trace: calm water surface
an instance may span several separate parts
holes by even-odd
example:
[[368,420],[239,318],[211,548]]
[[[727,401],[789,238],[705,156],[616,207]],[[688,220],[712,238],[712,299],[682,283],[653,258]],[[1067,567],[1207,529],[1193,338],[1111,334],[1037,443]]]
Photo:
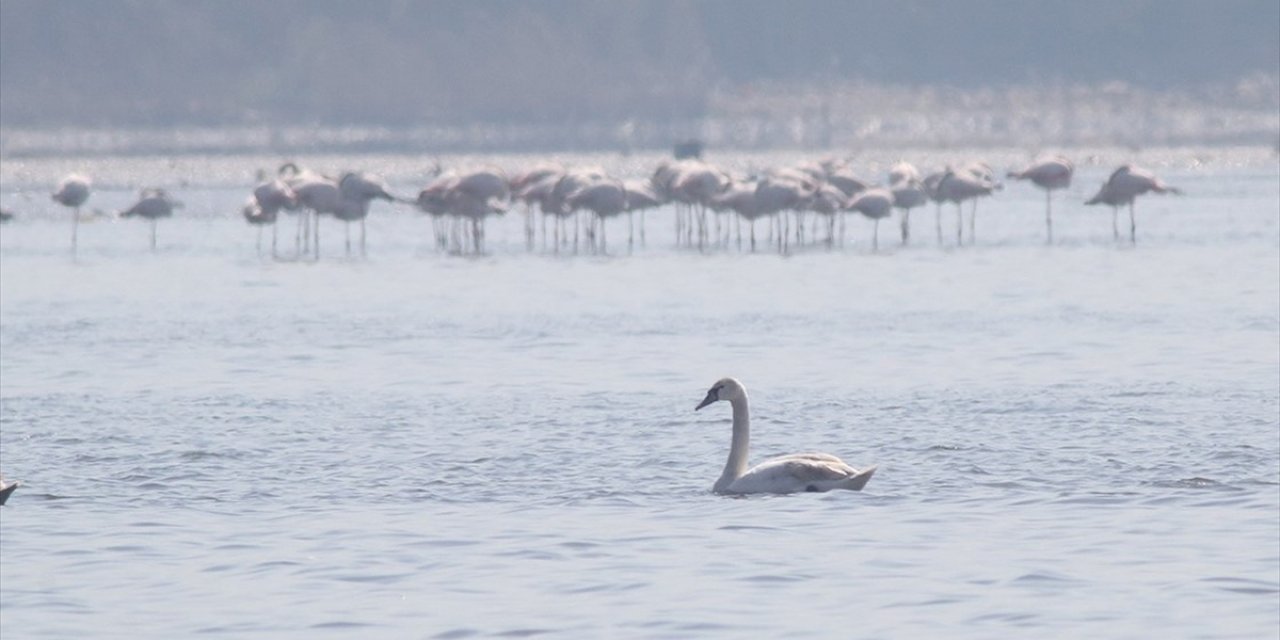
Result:
[[[526,253],[517,214],[492,225],[490,255],[463,259],[434,252],[427,221],[409,211],[374,207],[368,260],[343,258],[339,226],[326,226],[325,258],[314,264],[262,259],[237,212],[257,169],[277,159],[207,158],[5,162],[0,202],[21,216],[0,231],[0,436],[4,474],[26,482],[0,512],[0,635],[6,638],[176,638],[206,634],[240,638],[693,637],[939,637],[1266,638],[1280,631],[1280,185],[1274,157],[1179,150],[1145,160],[1188,195],[1140,200],[1138,247],[1113,244],[1108,211],[1080,206],[1107,174],[1109,158],[1086,164],[1056,206],[1057,247],[1044,247],[1042,193],[1016,184],[981,206],[976,247],[935,247],[932,208],[916,213],[916,244],[897,248],[892,225],[883,225],[879,255],[868,251],[869,224],[851,220],[851,245],[840,251],[806,250],[788,257],[676,249],[668,210],[650,214],[646,246],[627,254],[624,226],[611,227],[612,256]],[[729,448],[728,407],[691,411],[713,380],[737,375],[752,393],[753,457],[815,449],[881,468],[864,492],[732,499],[708,493]],[[81,226],[79,259],[70,260],[68,219],[44,194],[71,168],[98,177],[90,208],[126,207],[140,185],[167,184],[187,203],[179,218],[162,222],[157,253],[150,254],[143,223],[98,221]],[[411,194],[430,162],[373,157],[354,160]],[[653,158],[613,159],[611,170],[644,174]],[[783,156],[738,158],[743,167],[791,161]],[[993,164],[1024,156],[994,151]]]

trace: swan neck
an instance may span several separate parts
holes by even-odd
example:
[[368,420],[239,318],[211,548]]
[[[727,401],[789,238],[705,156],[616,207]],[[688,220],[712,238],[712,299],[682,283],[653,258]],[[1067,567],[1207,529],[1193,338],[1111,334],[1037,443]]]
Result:
[[749,405],[745,396],[731,401],[732,413],[732,437],[729,455],[721,477],[714,487],[718,491],[723,490],[746,473],[749,448]]

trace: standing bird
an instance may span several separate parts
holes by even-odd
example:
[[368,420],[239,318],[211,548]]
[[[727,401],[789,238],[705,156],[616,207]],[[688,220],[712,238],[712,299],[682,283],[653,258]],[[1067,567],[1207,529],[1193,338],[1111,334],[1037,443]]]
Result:
[[976,207],[978,198],[989,195],[1002,187],[995,180],[990,168],[981,163],[973,163],[958,170],[948,169],[937,185],[938,199],[957,203],[957,244],[962,244],[962,236],[963,218],[960,204],[966,200],[973,200],[970,219],[970,242],[973,243],[976,235]]
[[[605,232],[607,219],[621,214],[627,210],[627,193],[622,181],[610,178],[606,178],[592,183],[581,188],[568,195],[565,202],[570,211],[585,209],[592,212],[596,218],[590,224],[591,229],[595,229],[595,223],[599,222],[600,234],[599,250],[607,253],[607,242]],[[629,238],[629,248],[633,243],[633,238]],[[590,238],[594,242],[594,231]]]
[[264,209],[256,199],[251,196],[247,200],[242,209],[242,215],[249,224],[257,228],[257,241],[256,245],[258,254],[261,255],[262,235],[262,226],[271,225],[273,229],[272,248],[273,257],[276,252],[276,237],[275,233],[278,211]]
[[89,197],[91,182],[89,178],[79,174],[70,174],[60,181],[56,189],[51,195],[53,200],[63,205],[73,209],[71,244],[72,253],[73,257],[76,251],[80,208]]
[[1118,221],[1118,207],[1127,204],[1129,208],[1131,244],[1136,244],[1136,224],[1134,212],[1134,202],[1137,196],[1148,192],[1182,194],[1181,190],[1166,184],[1152,173],[1131,164],[1127,164],[1116,169],[1102,186],[1097,194],[1085,203],[1086,205],[1107,204],[1113,208],[1113,238],[1119,240]]
[[937,238],[937,242],[940,247],[943,243],[943,235],[941,219],[942,213],[942,205],[945,200],[939,190],[939,186],[948,173],[944,171],[942,172],[933,172],[923,178],[922,183],[925,192],[929,199],[935,203],[935,223]]
[[298,216],[295,237],[295,257],[300,257],[311,251],[314,237],[315,252],[318,256],[319,231],[318,224],[319,213],[312,204],[314,199],[329,200],[337,187],[337,180],[306,168],[301,168],[295,163],[290,161],[284,163],[278,168],[277,175],[296,195]]
[[258,228],[258,250],[261,254],[261,245],[262,227],[268,224],[272,226],[272,257],[277,256],[278,232],[278,214],[281,209],[294,210],[299,206],[297,196],[289,186],[281,179],[261,182],[254,190],[253,195],[246,204],[243,210],[246,221]]
[[857,211],[874,221],[873,240],[873,251],[878,250],[878,228],[879,220],[891,215],[894,204],[894,196],[890,190],[882,188],[873,188],[862,192],[853,198],[848,205],[848,209]]
[[1020,171],[1008,171],[1007,177],[1018,180],[1029,180],[1037,186],[1045,190],[1047,243],[1052,245],[1053,235],[1051,213],[1051,197],[1052,191],[1069,187],[1075,167],[1071,161],[1061,156],[1052,156],[1039,159]]
[[[640,211],[639,230],[640,246],[645,246],[645,211],[661,206],[665,202],[653,187],[650,181],[645,179],[630,179],[623,182],[623,186],[626,193],[629,218],[633,217],[635,211]],[[629,219],[629,226],[633,226],[632,221]]]
[[910,223],[909,218],[911,209],[924,205],[928,200],[927,191],[918,170],[911,164],[904,162],[899,162],[892,167],[889,174],[890,189],[893,195],[894,207],[903,210],[903,214],[901,222],[901,237],[903,246],[907,244],[910,236]]
[[365,220],[368,215],[370,202],[375,199],[395,202],[400,200],[389,192],[389,188],[381,178],[371,174],[347,172],[340,179],[338,185],[343,200],[342,204],[330,213],[346,224],[346,254],[350,255],[350,222],[357,220],[360,222],[360,252],[362,257],[367,256],[366,243],[366,229]]
[[151,228],[150,243],[152,251],[155,251],[157,242],[157,222],[159,218],[172,216],[173,210],[182,207],[182,203],[175,200],[167,194],[164,189],[154,188],[148,188],[141,191],[139,201],[128,209],[120,213],[121,218],[140,217],[149,220]]

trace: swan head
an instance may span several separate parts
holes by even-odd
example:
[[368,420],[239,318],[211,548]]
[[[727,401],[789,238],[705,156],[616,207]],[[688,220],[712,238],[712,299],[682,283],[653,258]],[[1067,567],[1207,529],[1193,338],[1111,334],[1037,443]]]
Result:
[[739,399],[745,399],[746,395],[745,389],[741,383],[734,378],[728,377],[720,380],[713,384],[702,401],[695,407],[695,411],[718,401],[733,401]]

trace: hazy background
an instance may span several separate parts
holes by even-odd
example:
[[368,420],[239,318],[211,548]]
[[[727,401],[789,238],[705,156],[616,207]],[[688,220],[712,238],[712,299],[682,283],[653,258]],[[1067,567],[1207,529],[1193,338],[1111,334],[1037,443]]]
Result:
[[[675,138],[696,136],[725,147],[833,147],[869,141],[1012,144],[1023,142],[1155,144],[1216,143],[1275,145],[1280,128],[1280,4],[1276,0],[1076,2],[775,0],[516,1],[308,0],[1,0],[0,10],[0,152],[112,150],[109,142],[86,138],[86,130],[216,127],[222,134],[201,141],[165,134],[151,141],[155,146],[257,148],[306,145],[514,149],[666,146]],[[317,129],[369,128],[324,136]]]

